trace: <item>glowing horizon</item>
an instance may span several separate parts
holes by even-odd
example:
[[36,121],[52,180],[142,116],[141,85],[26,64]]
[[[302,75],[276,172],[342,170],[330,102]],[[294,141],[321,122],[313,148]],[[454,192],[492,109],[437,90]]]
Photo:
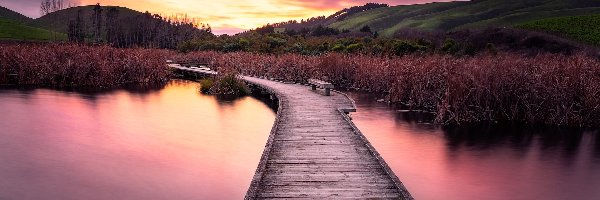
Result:
[[[97,2],[104,6],[120,6],[143,12],[147,11],[153,13],[167,16],[185,14],[191,18],[200,20],[200,23],[208,24],[212,27],[214,34],[232,34],[262,26],[268,23],[274,23],[292,20],[299,20],[323,15],[327,16],[345,8],[358,5],[363,5],[368,2],[386,3],[390,5],[399,5],[425,3],[436,1],[449,1],[447,0],[382,0],[378,1],[360,0],[347,1],[339,0],[242,0],[238,1],[234,0],[222,0],[218,2],[197,0],[142,0],[136,1],[114,0],[72,0],[76,5],[95,5]],[[40,0],[4,0],[0,5],[4,6],[33,18],[39,17],[39,4]]]

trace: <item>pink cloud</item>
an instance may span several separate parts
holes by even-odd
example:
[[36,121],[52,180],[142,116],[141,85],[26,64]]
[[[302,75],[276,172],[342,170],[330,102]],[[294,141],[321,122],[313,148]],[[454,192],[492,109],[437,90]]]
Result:
[[[40,9],[41,0],[0,0],[0,6],[5,7],[12,10],[20,13],[24,15],[32,18],[36,18],[41,16]],[[74,5],[78,5],[80,4],[80,0],[64,0],[65,6],[68,6],[69,4],[70,3]]]
[[247,30],[235,27],[220,27],[218,28],[213,28],[213,30],[212,30],[215,35],[220,35],[224,34],[233,35],[237,33],[240,33]]

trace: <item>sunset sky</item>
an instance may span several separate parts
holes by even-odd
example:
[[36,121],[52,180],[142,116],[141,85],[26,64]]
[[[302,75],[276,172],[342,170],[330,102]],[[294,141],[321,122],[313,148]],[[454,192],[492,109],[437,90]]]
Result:
[[[272,23],[296,19],[296,20],[323,15],[329,15],[341,9],[356,5],[362,5],[368,2],[386,3],[392,5],[413,4],[430,2],[435,0],[353,0],[349,1],[337,0],[70,0],[77,5],[89,5],[99,3],[102,5],[113,5],[126,7],[140,11],[147,11],[164,15],[187,14],[191,17],[200,19],[202,23],[206,23],[210,24],[216,34],[230,33],[236,33],[241,31],[258,27],[267,23]],[[0,0],[0,5],[19,12],[35,19],[40,16],[39,8],[40,0]]]

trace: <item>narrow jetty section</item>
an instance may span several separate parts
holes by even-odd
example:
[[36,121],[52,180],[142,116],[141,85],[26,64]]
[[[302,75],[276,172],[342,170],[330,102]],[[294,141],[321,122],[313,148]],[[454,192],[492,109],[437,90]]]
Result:
[[279,104],[276,120],[251,185],[246,195],[246,199],[295,198],[324,198],[337,199],[341,198],[378,199],[412,199],[409,193],[385,162],[356,126],[352,122],[347,113],[355,111],[355,106],[352,100],[342,93],[334,92],[327,96],[311,90],[310,87],[298,84],[288,84],[259,78],[243,76],[244,80],[251,84],[261,87],[277,97]]

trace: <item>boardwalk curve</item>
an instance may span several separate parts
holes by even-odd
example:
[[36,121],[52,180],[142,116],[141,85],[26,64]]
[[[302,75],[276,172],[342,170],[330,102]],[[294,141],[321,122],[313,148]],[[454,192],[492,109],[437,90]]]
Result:
[[261,87],[277,97],[279,101],[279,108],[276,119],[255,174],[245,199],[296,198],[326,198],[337,199],[341,198],[376,199],[413,199],[397,177],[377,152],[351,120],[346,113],[355,111],[354,102],[343,93],[334,92],[329,96],[325,96],[312,91],[306,86],[295,84],[287,84],[253,77],[243,76],[244,80],[251,84]]

